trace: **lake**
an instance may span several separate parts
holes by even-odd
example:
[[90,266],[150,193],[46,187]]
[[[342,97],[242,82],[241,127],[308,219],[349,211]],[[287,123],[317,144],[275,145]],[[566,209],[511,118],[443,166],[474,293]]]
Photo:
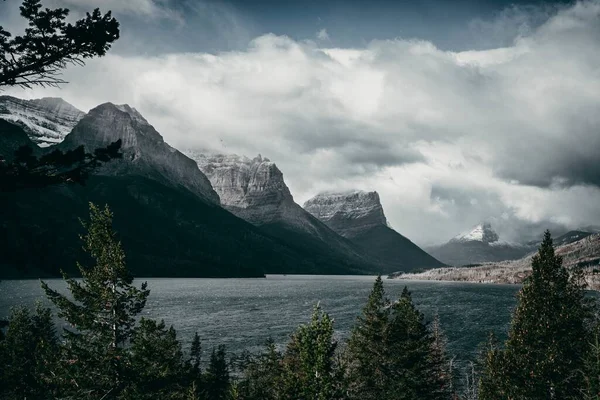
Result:
[[[171,279],[160,278],[136,279],[137,285],[147,279],[151,292],[143,315],[164,320],[175,327],[186,349],[195,331],[200,334],[205,352],[218,344],[225,344],[230,352],[239,353],[244,350],[258,351],[267,338],[272,337],[276,343],[283,346],[297,326],[309,320],[314,305],[318,302],[334,318],[337,338],[343,339],[347,337],[370,292],[375,278],[364,276],[289,276],[269,276],[265,279]],[[494,331],[501,339],[505,338],[507,329],[519,286],[454,282],[383,280],[389,299],[397,299],[406,285],[412,293],[416,305],[430,321],[437,312],[448,339],[448,349],[450,354],[463,361],[474,359],[479,344],[485,341],[490,331]],[[23,304],[33,305],[36,300],[44,298],[38,280],[0,281],[0,316],[7,316],[12,305]],[[62,280],[48,280],[50,286],[64,291],[66,286]]]

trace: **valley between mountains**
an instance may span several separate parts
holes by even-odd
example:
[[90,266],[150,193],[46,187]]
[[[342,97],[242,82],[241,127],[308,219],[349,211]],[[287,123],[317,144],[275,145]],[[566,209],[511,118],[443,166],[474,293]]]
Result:
[[[484,282],[488,270],[505,269],[535,251],[537,243],[510,243],[502,241],[489,223],[484,223],[442,245],[423,249],[389,225],[377,189],[321,193],[301,205],[296,202],[275,162],[260,155],[254,158],[232,154],[209,154],[195,149],[180,151],[166,143],[160,133],[133,106],[104,103],[85,113],[59,98],[26,100],[0,95],[0,158],[10,161],[18,147],[31,146],[37,156],[56,149],[69,150],[83,145],[87,152],[122,139],[122,158],[103,164],[84,185],[73,184],[3,193],[0,202],[0,238],[3,244],[0,259],[0,278],[58,277],[61,269],[68,273],[76,273],[75,260],[85,259],[78,236],[83,231],[79,219],[86,215],[88,203],[109,204],[115,215],[114,223],[125,250],[129,267],[135,276],[156,277],[261,277],[267,274],[393,274],[406,278],[467,280],[466,270]],[[598,262],[597,236],[591,228],[574,234],[588,241],[578,245],[579,253],[591,265]],[[482,263],[474,268],[455,268],[465,265]],[[497,278],[501,283],[518,278]],[[581,261],[574,255],[573,264]]]

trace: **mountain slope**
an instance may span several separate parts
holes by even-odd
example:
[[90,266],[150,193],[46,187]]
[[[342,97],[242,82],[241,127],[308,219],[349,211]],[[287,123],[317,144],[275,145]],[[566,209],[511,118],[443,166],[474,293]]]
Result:
[[14,157],[14,152],[23,146],[28,146],[35,150],[33,151],[38,153],[42,150],[32,141],[21,127],[11,122],[0,119],[0,160],[11,161]]
[[94,108],[83,118],[79,122],[68,136],[57,147],[61,149],[72,149],[82,144],[86,149],[102,148],[117,140],[122,139],[123,159],[113,161],[104,165],[96,174],[102,175],[117,176],[134,174],[150,178],[175,187],[183,186],[203,199],[214,204],[219,204],[219,197],[213,189],[208,179],[200,171],[195,162],[177,150],[167,144],[162,137],[135,109],[125,105],[118,106],[111,103],[105,103]]
[[24,100],[9,96],[0,96],[0,119],[15,123],[23,128],[33,142],[42,147],[49,146],[61,142],[77,123],[86,114],[73,106],[62,99],[58,98],[46,98],[31,100]]
[[[346,265],[343,260],[323,259],[316,255],[299,251],[220,207],[218,196],[195,162],[169,146],[138,112],[130,107],[107,103],[97,107],[84,117],[58,147],[64,150],[83,144],[88,151],[119,139],[123,140],[123,158],[104,165],[83,185],[59,185],[42,189],[23,190],[0,195],[0,240],[3,244],[0,260],[0,278],[13,278],[58,276],[59,269],[76,274],[75,261],[84,259],[78,237],[83,231],[78,219],[87,217],[89,201],[100,205],[109,204],[115,215],[114,224],[125,250],[129,267],[136,276],[183,276],[206,277],[261,276],[265,273],[323,273],[338,274],[363,272],[354,265]],[[10,124],[11,135],[0,134],[0,148],[9,146],[8,139],[26,138],[26,134],[20,127]]]
[[251,223],[300,252],[315,257],[325,266],[339,264],[356,271],[376,271],[378,267],[374,261],[360,252],[354,244],[336,233],[306,211],[295,202],[284,180],[282,172],[269,159],[259,156],[252,159],[235,155],[205,155],[197,153],[190,154],[197,162],[199,167],[207,176],[220,197],[222,206],[239,217]]
[[427,247],[427,251],[436,258],[449,265],[458,266],[488,262],[495,262],[518,259],[522,257],[535,249],[533,245],[509,243],[501,241],[498,235],[489,223],[483,223],[474,227],[469,231],[458,235],[445,244],[438,246]]
[[[531,267],[532,257],[537,253],[533,252],[521,259],[498,262],[490,262],[470,267],[456,268],[458,267],[432,269],[421,273],[392,276],[401,279],[432,280],[459,281],[499,283],[522,283],[531,273]],[[555,243],[555,252],[563,258],[563,263],[568,269],[577,266],[582,267],[587,281],[591,288],[600,290],[600,276],[597,272],[600,268],[600,234],[595,233],[576,241],[564,244]]]
[[348,239],[358,246],[366,253],[380,261],[380,272],[387,273],[397,271],[409,271],[417,269],[441,267],[445,265],[428,254],[408,239],[389,227],[377,192],[351,191],[353,192],[320,194],[309,200],[304,204],[304,208],[335,231]]

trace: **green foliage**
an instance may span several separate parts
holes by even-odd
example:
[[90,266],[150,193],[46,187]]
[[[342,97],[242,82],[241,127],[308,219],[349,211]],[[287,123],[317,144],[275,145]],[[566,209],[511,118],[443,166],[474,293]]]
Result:
[[213,349],[208,367],[203,377],[204,389],[203,393],[206,399],[215,400],[225,400],[230,398],[231,387],[229,367],[226,358],[225,346],[221,345],[216,348],[218,349]]
[[521,289],[504,350],[490,349],[481,383],[482,388],[481,399],[509,398],[514,399],[580,399],[585,388],[584,360],[589,351],[588,328],[592,316],[591,307],[585,296],[585,284],[581,271],[576,269],[570,273],[562,264],[562,258],[555,254],[550,233],[547,231],[537,254],[532,259],[532,273]]
[[378,276],[361,314],[358,318],[348,343],[348,351],[351,364],[349,375],[350,388],[355,398],[370,399],[381,399],[386,380],[385,372],[382,368],[385,363],[387,352],[384,339],[385,330],[388,324],[390,315],[390,302],[385,296],[382,278]]
[[18,86],[29,88],[34,85],[49,86],[56,86],[66,82],[58,77],[61,71],[70,64],[83,65],[84,60],[105,55],[113,42],[119,38],[119,24],[111,15],[110,11],[103,15],[98,8],[73,24],[65,22],[69,14],[69,10],[64,8],[50,9],[42,9],[41,0],[24,0],[20,8],[20,13],[29,23],[23,35],[14,37],[0,26],[0,86]]
[[272,341],[267,342],[266,351],[256,357],[248,356],[242,366],[243,378],[238,384],[236,394],[238,399],[249,400],[277,400],[281,399],[316,400],[344,399],[346,391],[344,387],[343,371],[335,354],[337,343],[334,339],[333,320],[316,305],[311,320],[308,324],[300,326],[292,336],[283,355],[279,354]]
[[181,344],[177,339],[176,330],[172,327],[166,328],[164,321],[158,322],[150,319],[142,318],[133,334],[129,351],[129,363],[128,368],[131,376],[127,376],[128,384],[123,394],[123,398],[148,399],[170,399],[179,398],[184,389],[182,377],[186,375],[186,371]]
[[101,209],[90,203],[90,223],[84,223],[88,233],[81,237],[84,243],[84,250],[96,261],[93,267],[77,265],[83,278],[80,282],[63,274],[73,300],[49,287],[46,283],[42,281],[42,286],[48,297],[59,310],[58,315],[66,320],[72,327],[64,332],[64,354],[65,360],[59,384],[66,394],[74,396],[81,396],[91,399],[119,393],[123,390],[127,383],[124,379],[127,367],[125,345],[134,337],[135,317],[142,311],[149,293],[144,282],[140,289],[132,285],[133,279],[126,268],[124,252],[112,229],[112,214],[108,208]]
[[33,153],[33,149],[29,146],[23,146],[16,150],[14,159],[9,162],[0,162],[0,191],[11,191],[34,188],[40,188],[63,183],[75,183],[84,184],[90,173],[104,162],[110,161],[114,159],[123,158],[120,150],[122,142],[118,140],[104,148],[95,149],[94,153],[86,153],[83,146],[65,152],[55,150],[38,158]]
[[428,360],[430,366],[433,396],[433,398],[446,399],[451,398],[451,394],[454,392],[452,362],[448,357],[446,348],[447,344],[447,339],[441,327],[439,316],[436,314],[432,323],[430,332],[432,336]]
[[306,325],[301,325],[291,339],[283,358],[283,389],[286,398],[325,400],[326,399],[334,399],[339,397],[338,388],[334,379],[335,372],[334,355],[337,344],[333,337],[333,320],[316,305],[310,323]]
[[238,399],[251,400],[277,400],[282,392],[283,368],[282,356],[276,349],[275,344],[271,338],[267,341],[265,351],[256,356],[249,355],[245,355],[241,368],[244,376],[237,386],[238,394]]
[[405,287],[399,300],[392,304],[386,299],[381,278],[378,277],[365,307],[354,329],[348,345],[349,371],[348,376],[351,398],[359,399],[450,399],[452,392],[452,377],[448,359],[445,352],[445,340],[437,321],[432,332],[425,325],[423,314],[418,311],[413,303],[410,291]]
[[53,393],[52,374],[58,354],[58,343],[50,309],[42,307],[38,302],[34,315],[26,307],[17,307],[12,310],[5,339],[0,342],[0,360],[0,398],[12,399],[39,398],[51,398]]

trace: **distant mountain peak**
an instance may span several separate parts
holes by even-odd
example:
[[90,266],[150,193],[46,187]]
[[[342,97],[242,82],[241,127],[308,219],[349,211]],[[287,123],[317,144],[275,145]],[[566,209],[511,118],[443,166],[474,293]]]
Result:
[[474,227],[470,230],[466,232],[462,233],[451,239],[451,242],[480,242],[489,244],[493,243],[498,242],[499,236],[493,229],[491,223],[487,222],[482,222]]
[[380,199],[379,194],[375,191],[350,190],[339,192],[324,192],[319,194],[305,202],[303,207],[310,213],[317,218],[329,224],[334,230],[338,229],[341,231],[357,229],[363,230],[367,226],[388,225]]
[[46,97],[39,99],[29,100],[25,100],[10,96],[0,96],[0,118],[20,126],[27,134],[30,139],[41,147],[45,147],[62,142],[65,137],[73,128],[86,114],[61,98],[55,97]]

